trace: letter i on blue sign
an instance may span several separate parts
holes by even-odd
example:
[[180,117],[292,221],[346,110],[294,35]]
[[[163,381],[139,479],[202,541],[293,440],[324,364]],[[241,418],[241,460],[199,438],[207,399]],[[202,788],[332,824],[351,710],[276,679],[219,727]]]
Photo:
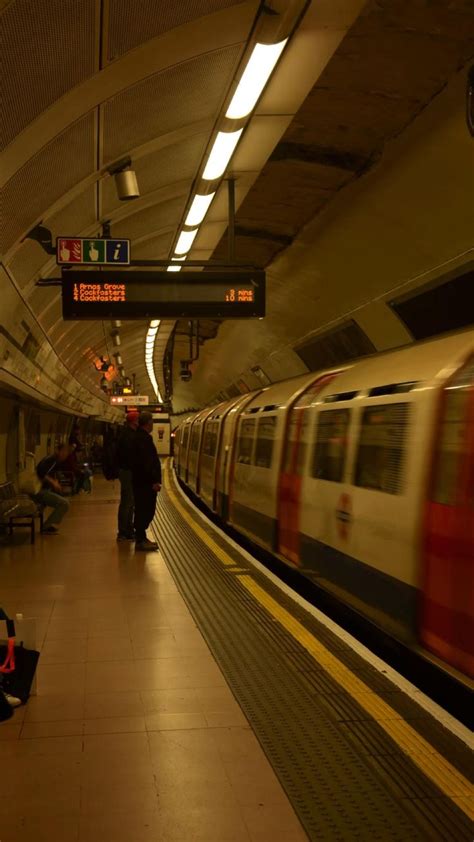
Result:
[[127,257],[128,257],[127,251],[128,243],[125,241],[112,240],[108,241],[106,239],[106,257],[107,263],[128,263]]

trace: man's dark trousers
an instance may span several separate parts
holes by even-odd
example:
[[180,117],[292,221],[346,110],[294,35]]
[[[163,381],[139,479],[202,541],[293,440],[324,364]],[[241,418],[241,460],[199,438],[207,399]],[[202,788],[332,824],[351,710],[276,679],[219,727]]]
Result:
[[118,512],[118,534],[121,536],[132,537],[134,533],[134,495],[132,481],[132,471],[121,468],[119,470],[119,478],[121,490],[120,502]]
[[141,487],[134,484],[135,516],[135,530],[137,543],[146,541],[146,530],[153,519],[156,507],[157,493],[148,487]]

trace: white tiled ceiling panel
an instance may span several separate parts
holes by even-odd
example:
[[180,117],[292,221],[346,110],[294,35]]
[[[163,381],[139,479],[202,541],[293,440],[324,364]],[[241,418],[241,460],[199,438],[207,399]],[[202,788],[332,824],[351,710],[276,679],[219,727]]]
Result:
[[114,237],[122,237],[132,239],[136,239],[151,233],[160,231],[160,229],[176,226],[184,210],[187,195],[146,208],[136,213],[130,215],[114,224],[112,229]]
[[9,270],[20,288],[23,288],[35,274],[39,273],[41,268],[47,260],[47,256],[41,246],[36,242],[32,240],[26,240],[16,252],[13,258],[8,265]]
[[222,10],[236,4],[236,0],[109,0],[108,60],[112,61],[140,44],[165,32],[203,16]]
[[2,63],[3,69],[0,82],[0,98],[2,111],[9,119],[2,121],[2,148],[8,145],[14,137],[49,105],[58,99],[69,90],[94,73],[95,37],[95,0],[13,0],[2,13],[1,23]]
[[104,125],[104,164],[113,161],[136,147],[161,135],[201,120],[215,116],[230,84],[242,47],[237,45],[202,55],[154,75],[128,89],[105,104],[102,109]]
[[5,185],[3,198],[4,206],[9,211],[1,215],[1,234],[0,251],[5,252],[21,236],[28,231],[33,224],[53,203],[94,170],[95,160],[94,137],[94,114],[90,113],[72,125],[48,144],[15,174]]
[[45,331],[49,332],[53,325],[62,319],[62,309],[60,297],[56,293],[56,297],[49,301],[48,305],[44,310],[41,316],[40,321]]
[[76,235],[87,229],[96,221],[95,200],[95,194],[96,190],[95,185],[91,185],[72,199],[72,201],[59,211],[50,217],[45,217],[45,223],[52,233],[54,242],[55,237],[73,234]]
[[136,245],[132,245],[132,255],[134,259],[150,260],[167,258],[172,242],[173,236],[173,232],[170,232],[164,235],[150,239]]
[[[95,186],[91,185],[81,192],[66,206],[50,217],[45,216],[43,221],[52,234],[53,245],[57,236],[77,235],[88,228],[96,221],[95,206]],[[26,239],[15,253],[8,266],[18,285],[23,288],[35,275],[39,275],[40,271],[51,259],[35,241]],[[56,267],[48,272],[44,271],[43,276],[59,274]]]

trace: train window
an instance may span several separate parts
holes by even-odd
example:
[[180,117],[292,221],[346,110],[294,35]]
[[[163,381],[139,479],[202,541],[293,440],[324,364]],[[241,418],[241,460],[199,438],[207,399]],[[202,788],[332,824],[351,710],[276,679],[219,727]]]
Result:
[[408,392],[415,388],[419,383],[416,381],[407,381],[407,382],[388,384],[371,388],[368,392],[368,396],[374,397],[392,394],[399,394]]
[[248,465],[251,465],[255,427],[256,428],[256,418],[242,418],[239,434],[237,457],[237,462]]
[[200,428],[196,426],[195,426],[192,431],[191,437],[190,448],[191,451],[196,451],[198,450],[199,438]]
[[433,502],[449,505],[456,505],[459,486],[459,475],[463,460],[463,456],[467,447],[467,423],[468,403],[470,392],[474,378],[474,361],[461,371],[445,390],[445,402],[436,455],[436,465],[432,497]]
[[258,467],[268,468],[271,466],[273,451],[273,447],[277,420],[276,416],[270,416],[268,417],[260,417],[258,424],[257,439],[255,458],[255,465]]
[[349,391],[327,396],[323,399],[323,403],[332,403],[345,401],[354,399],[358,395],[358,391]]
[[218,426],[216,422],[212,422],[206,426],[206,430],[204,435],[203,448],[203,454],[210,457],[214,457],[216,452],[217,446],[217,426]]
[[408,427],[409,409],[409,403],[394,403],[365,408],[363,412],[355,472],[355,486],[379,490],[385,493],[395,494],[400,493],[402,482],[406,432]]
[[348,409],[321,411],[318,417],[316,437],[316,443],[313,456],[312,474],[314,478],[337,482],[341,482],[343,478],[347,444],[347,433],[349,424],[350,414]]
[[188,443],[189,433],[189,425],[184,428],[183,435],[182,444],[183,452],[186,448]]

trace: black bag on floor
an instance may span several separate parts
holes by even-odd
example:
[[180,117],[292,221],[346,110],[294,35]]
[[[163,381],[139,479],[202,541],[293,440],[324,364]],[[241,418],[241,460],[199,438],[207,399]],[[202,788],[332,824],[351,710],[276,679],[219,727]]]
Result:
[[7,645],[0,646],[0,690],[21,700],[24,705],[29,697],[34,676],[39,657],[39,652],[25,648],[23,644],[15,645],[15,630],[14,623],[0,609],[0,619],[6,619],[8,639]]
[[[39,658],[39,651],[27,649],[22,645],[14,646],[14,668],[11,672],[1,675],[1,689],[12,696],[20,699],[24,705],[27,701],[30,695],[31,687]],[[7,647],[0,645],[0,663],[2,663],[7,653]]]
[[0,722],[7,720],[11,718],[13,714],[13,709],[8,702],[2,690],[0,688]]

